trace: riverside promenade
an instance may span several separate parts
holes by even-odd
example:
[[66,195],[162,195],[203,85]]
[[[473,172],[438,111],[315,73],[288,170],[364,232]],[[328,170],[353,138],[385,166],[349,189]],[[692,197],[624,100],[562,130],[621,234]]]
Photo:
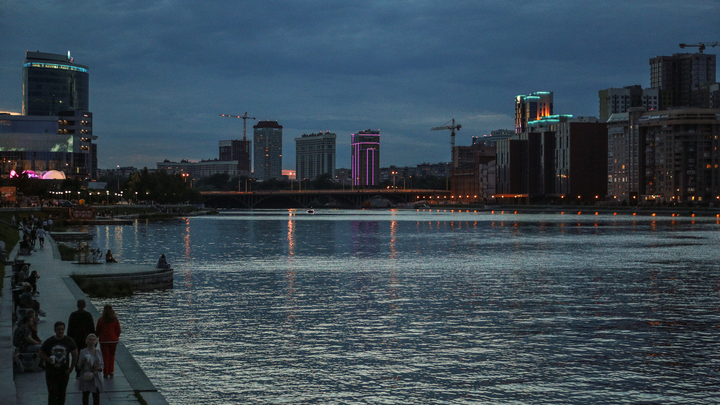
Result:
[[[53,326],[56,321],[62,321],[67,324],[70,314],[77,309],[77,300],[82,298],[87,300],[87,310],[92,314],[95,321],[100,317],[100,313],[70,277],[74,273],[101,273],[116,272],[120,273],[137,272],[138,268],[151,270],[153,265],[143,266],[124,265],[120,263],[82,266],[62,261],[55,241],[50,236],[46,238],[44,249],[36,246],[37,252],[33,252],[31,256],[19,256],[31,265],[29,270],[37,270],[40,276],[37,285],[40,294],[37,298],[48,317],[40,317],[38,335],[43,341],[54,334]],[[29,372],[14,374],[12,363],[12,295],[10,289],[12,273],[12,266],[6,266],[6,275],[0,305],[0,374],[0,405],[34,405],[47,404],[47,391],[44,372]],[[102,404],[140,404],[139,396],[149,405],[167,405],[167,401],[148,378],[124,345],[121,337],[120,342],[117,348],[114,378],[104,379],[104,387],[101,397]],[[78,389],[73,372],[68,385],[66,404],[82,404],[82,394]],[[18,245],[8,257],[12,259],[16,257]]]

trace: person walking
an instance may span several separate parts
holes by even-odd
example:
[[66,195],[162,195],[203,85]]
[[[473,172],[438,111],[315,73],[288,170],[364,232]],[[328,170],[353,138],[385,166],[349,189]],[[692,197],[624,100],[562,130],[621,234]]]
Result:
[[55,335],[47,339],[42,345],[38,356],[47,364],[45,373],[48,392],[48,405],[64,405],[69,377],[69,375],[76,366],[78,359],[78,355],[77,348],[73,339],[65,335],[65,324],[61,321],[57,321],[54,326]]
[[92,392],[94,405],[99,405],[100,401],[100,394],[103,389],[103,383],[100,374],[104,369],[103,357],[101,353],[97,348],[98,339],[96,335],[91,333],[87,335],[85,348],[81,350],[79,357],[78,367],[81,371],[81,376],[79,380],[79,389],[82,393],[82,401],[83,405],[89,405],[89,397]]
[[37,236],[39,241],[40,247],[43,248],[46,234],[46,231],[42,228],[38,228],[37,232]]
[[[71,313],[68,323],[67,335],[71,337],[75,342],[79,350],[86,348],[86,339],[89,334],[95,334],[95,324],[92,315],[86,309],[86,301],[82,299],[77,300],[77,310]],[[76,371],[76,377],[80,377],[80,370],[79,367]]]
[[103,376],[106,378],[114,376],[114,370],[115,354],[121,331],[119,320],[111,305],[105,305],[101,317],[97,320],[96,330],[99,341],[104,363]]

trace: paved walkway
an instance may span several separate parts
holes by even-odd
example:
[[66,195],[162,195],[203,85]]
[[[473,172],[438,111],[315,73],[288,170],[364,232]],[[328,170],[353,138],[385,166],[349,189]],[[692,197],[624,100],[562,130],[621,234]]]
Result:
[[[79,267],[68,262],[62,262],[55,242],[48,236],[43,249],[36,245],[36,251],[30,256],[17,257],[31,264],[30,270],[37,270],[40,276],[38,281],[39,301],[47,316],[40,318],[38,334],[43,341],[54,334],[53,326],[56,321],[61,320],[67,324],[69,315],[77,309],[76,304],[77,300],[86,296],[69,276]],[[11,326],[12,308],[10,286],[11,266],[6,266],[6,276],[2,299],[0,303],[0,363],[0,404],[17,405],[32,405],[47,404],[47,393],[44,372],[27,372],[13,375]],[[146,376],[122,342],[122,337],[116,355],[116,362],[114,378],[104,380],[104,391],[101,395],[101,403],[106,404],[138,404],[137,393],[150,405],[164,405],[168,403]],[[66,404],[82,404],[82,394],[77,388],[77,383],[72,373],[68,390]],[[87,308],[97,322],[100,314],[88,299]],[[119,263],[113,265],[117,271],[124,272],[123,265]],[[15,258],[17,247],[8,257]]]

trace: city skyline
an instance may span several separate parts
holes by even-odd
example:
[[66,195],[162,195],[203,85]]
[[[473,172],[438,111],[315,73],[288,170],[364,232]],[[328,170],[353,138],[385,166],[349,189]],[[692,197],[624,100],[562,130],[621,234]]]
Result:
[[[2,9],[0,48],[0,109],[20,112],[22,100],[22,61],[26,50],[56,53],[71,51],[76,63],[90,67],[90,103],[101,168],[130,165],[153,168],[158,161],[215,158],[219,140],[242,139],[242,127],[238,120],[223,120],[218,113],[241,114],[245,111],[261,120],[277,120],[283,124],[283,169],[295,168],[294,138],[306,133],[330,130],[338,135],[337,168],[350,166],[350,135],[362,127],[382,130],[384,150],[401,150],[405,153],[382,155],[381,166],[411,166],[449,160],[449,133],[429,131],[453,118],[464,127],[457,134],[456,145],[469,145],[472,137],[514,127],[514,97],[539,91],[553,91],[555,113],[598,117],[598,91],[607,88],[650,84],[649,58],[697,50],[679,48],[678,43],[716,42],[714,17],[720,10],[718,3],[709,1],[661,1],[651,5],[573,1],[538,4],[524,2],[418,3],[384,3],[349,4],[320,1],[299,6],[295,2],[190,4],[173,1],[155,4],[98,2],[84,7],[48,4],[5,3]],[[717,53],[717,48],[707,48],[705,53]]]

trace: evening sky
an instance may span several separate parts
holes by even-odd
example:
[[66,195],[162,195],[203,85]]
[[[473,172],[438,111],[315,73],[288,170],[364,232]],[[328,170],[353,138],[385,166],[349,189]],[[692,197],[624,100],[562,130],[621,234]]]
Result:
[[[463,126],[455,144],[469,145],[472,137],[514,127],[514,96],[537,91],[554,91],[554,113],[597,117],[599,89],[638,84],[649,87],[649,58],[698,49],[682,50],[677,44],[720,41],[720,2],[714,0],[610,1],[328,1],[324,0],[208,1],[158,0],[34,1],[0,0],[0,110],[20,111],[22,99],[22,64],[26,50],[63,54],[69,50],[77,63],[90,67],[90,102],[101,169],[127,165],[152,168],[163,159],[217,159],[219,140],[242,138],[242,120],[218,117],[222,114],[248,114],[261,120],[276,120],[284,127],[283,168],[295,169],[294,138],[306,133],[330,130],[338,135],[338,167],[350,167],[350,134],[365,129],[381,129],[381,166],[432,163],[450,160],[449,131],[430,131],[454,118]],[[720,48],[708,48],[705,53],[716,53]]]

